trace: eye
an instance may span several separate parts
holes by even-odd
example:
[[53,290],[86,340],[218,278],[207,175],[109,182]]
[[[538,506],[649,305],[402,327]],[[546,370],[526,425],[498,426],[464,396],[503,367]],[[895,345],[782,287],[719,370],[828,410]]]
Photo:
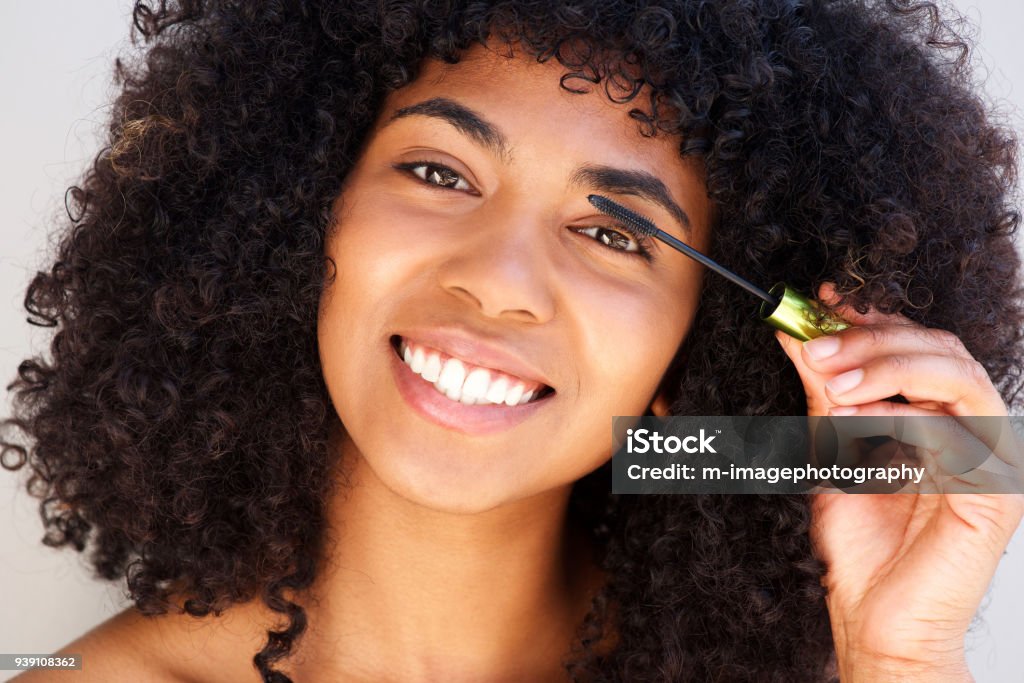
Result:
[[473,188],[463,179],[461,175],[444,165],[427,161],[414,161],[395,164],[396,169],[404,170],[414,175],[426,184],[446,189],[472,192]]
[[651,259],[650,251],[647,247],[647,240],[643,237],[638,237],[624,227],[618,226],[614,228],[603,226],[593,226],[584,228],[580,227],[570,228],[575,232],[585,235],[615,251],[622,254],[643,256],[647,261]]

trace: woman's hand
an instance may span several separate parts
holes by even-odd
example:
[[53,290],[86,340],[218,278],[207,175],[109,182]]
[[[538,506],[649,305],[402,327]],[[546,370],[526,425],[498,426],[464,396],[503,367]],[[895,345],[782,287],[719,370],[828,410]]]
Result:
[[[828,589],[827,601],[842,682],[906,679],[936,681],[972,680],[964,658],[964,638],[1004,550],[1024,514],[1024,494],[866,494],[814,493],[812,542],[829,569],[823,581]],[[776,336],[800,374],[807,397],[809,415],[849,414],[841,409],[854,406],[858,415],[1007,416],[1006,406],[984,370],[951,333],[922,326],[901,315],[885,315],[873,309],[863,316],[846,305],[835,310],[855,327],[805,343],[779,332]],[[832,304],[838,298],[828,282],[819,290],[819,299]],[[910,400],[909,405],[884,401],[897,393]],[[829,342],[819,343],[826,338],[838,343],[829,355]],[[1020,450],[1012,456],[1019,462]]]

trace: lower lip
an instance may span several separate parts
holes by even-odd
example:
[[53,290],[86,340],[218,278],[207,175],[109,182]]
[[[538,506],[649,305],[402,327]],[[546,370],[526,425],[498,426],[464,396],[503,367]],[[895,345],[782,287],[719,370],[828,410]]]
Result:
[[545,406],[555,394],[550,394],[536,401],[514,406],[499,404],[468,405],[449,399],[414,372],[397,355],[389,343],[388,354],[391,359],[392,369],[400,394],[425,419],[443,427],[470,435],[483,435],[497,433],[511,428],[528,419]]

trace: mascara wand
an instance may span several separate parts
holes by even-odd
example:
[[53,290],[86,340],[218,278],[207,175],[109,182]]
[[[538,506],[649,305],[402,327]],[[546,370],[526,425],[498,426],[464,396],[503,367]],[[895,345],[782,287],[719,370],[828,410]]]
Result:
[[591,194],[587,197],[591,204],[600,211],[622,222],[636,232],[656,238],[706,266],[762,300],[759,310],[759,317],[767,323],[802,341],[839,331],[850,326],[848,322],[821,308],[818,303],[805,297],[782,282],[777,283],[767,292],[753,284],[671,235],[661,230],[650,220],[603,196]]

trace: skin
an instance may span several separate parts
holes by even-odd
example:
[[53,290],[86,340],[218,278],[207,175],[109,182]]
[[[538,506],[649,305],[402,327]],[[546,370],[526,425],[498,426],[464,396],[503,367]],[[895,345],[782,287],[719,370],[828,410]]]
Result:
[[[658,384],[688,330],[697,306],[701,269],[681,254],[661,246],[652,263],[617,254],[570,227],[612,224],[586,203],[586,191],[568,187],[568,176],[578,163],[604,163],[654,172],[689,215],[696,234],[676,236],[706,250],[712,217],[699,171],[678,159],[678,139],[641,137],[624,107],[610,104],[602,94],[572,95],[557,87],[562,69],[476,47],[457,66],[430,62],[413,84],[392,94],[340,195],[326,249],[341,275],[324,293],[318,330],[325,380],[346,432],[335,434],[340,488],[327,510],[332,524],[322,571],[305,604],[311,627],[283,668],[297,680],[384,681],[564,681],[559,661],[602,578],[582,537],[565,522],[570,485],[610,457],[609,416],[665,411]],[[829,607],[843,681],[970,681],[963,655],[964,634],[1024,509],[1021,495],[815,495],[813,541],[828,564]],[[814,345],[777,335],[806,389],[810,416],[825,416],[840,406],[857,406],[862,414],[1005,415],[1006,409],[995,388],[954,337],[895,316],[838,309],[855,327],[836,334],[840,349],[829,358],[813,358]],[[400,327],[456,324],[515,349],[543,373],[557,392],[536,415],[504,432],[476,437],[427,422],[407,405],[390,374],[387,337]],[[257,603],[236,606],[218,620],[172,615],[146,620],[129,609],[65,648],[95,663],[75,680],[258,680],[250,662],[275,618]],[[382,126],[397,109],[442,94],[474,108],[502,130],[514,150],[504,163],[447,123],[416,115]],[[391,164],[424,158],[453,168],[479,193],[432,189]],[[670,216],[634,197],[613,197],[674,232]],[[858,368],[865,372],[858,387],[840,395],[825,383]],[[880,401],[897,392],[912,400],[906,407]],[[831,302],[834,292],[826,284],[818,298]],[[37,671],[17,680],[50,680]],[[145,663],[132,653],[152,653]]]

